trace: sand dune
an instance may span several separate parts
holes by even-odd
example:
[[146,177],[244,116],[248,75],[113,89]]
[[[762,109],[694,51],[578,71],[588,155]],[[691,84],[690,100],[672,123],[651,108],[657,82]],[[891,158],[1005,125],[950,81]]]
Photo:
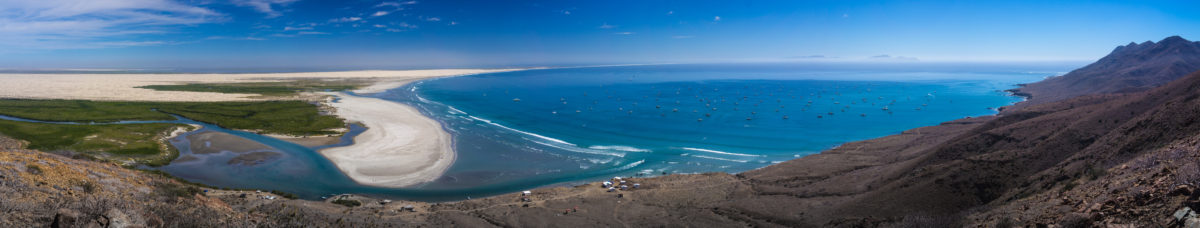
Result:
[[196,83],[224,83],[278,81],[288,79],[373,79],[379,83],[357,91],[362,93],[378,92],[399,86],[408,81],[425,78],[509,71],[514,69],[439,69],[433,70],[320,72],[290,73],[226,74],[0,74],[0,98],[61,99],[142,101],[236,101],[253,100],[254,94],[238,94],[194,92],[160,91],[136,88],[140,86],[153,85],[166,85]]
[[338,103],[328,103],[337,109],[335,114],[352,122],[360,122],[369,129],[355,137],[355,144],[349,146],[325,149],[320,152],[328,158],[344,173],[359,183],[367,185],[387,187],[404,187],[434,180],[440,177],[453,162],[456,156],[452,147],[450,135],[442,129],[440,123],[423,115],[415,108],[398,103],[375,98],[350,96],[343,93],[327,93],[341,98]]

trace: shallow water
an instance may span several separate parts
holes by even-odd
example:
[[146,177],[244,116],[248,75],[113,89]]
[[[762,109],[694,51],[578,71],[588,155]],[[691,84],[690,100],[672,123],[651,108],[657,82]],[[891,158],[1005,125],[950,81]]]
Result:
[[[812,66],[773,64],[675,65],[574,68],[523,71],[426,80],[371,96],[409,104],[442,123],[452,135],[458,158],[441,180],[406,189],[379,188],[355,184],[315,150],[273,138],[183,119],[175,121],[135,121],[118,123],[161,122],[199,124],[205,128],[170,140],[184,157],[197,158],[181,160],[159,169],[187,180],[220,187],[286,191],[312,200],[328,194],[352,193],[391,198],[430,201],[458,200],[513,192],[541,186],[599,180],[614,176],[659,175],[667,173],[742,172],[818,152],[842,143],[890,135],[908,129],[965,117],[994,114],[994,109],[1020,100],[1001,91],[1054,74],[1042,67],[884,66]],[[200,155],[190,153],[187,135],[208,131],[227,133],[268,145],[281,154],[253,165],[229,163],[237,154],[227,152]],[[352,137],[364,129],[356,125],[339,146],[349,145]]]

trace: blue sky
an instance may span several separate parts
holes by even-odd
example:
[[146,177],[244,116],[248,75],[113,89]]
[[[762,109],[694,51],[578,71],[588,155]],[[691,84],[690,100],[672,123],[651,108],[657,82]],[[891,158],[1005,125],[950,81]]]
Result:
[[1089,61],[1101,57],[1117,45],[1179,35],[1192,40],[1200,39],[1200,3],[1180,1],[702,1],[540,1],[220,0],[0,0],[0,68],[19,69],[46,68],[313,68],[374,69],[711,62],[830,61],[1015,62]]

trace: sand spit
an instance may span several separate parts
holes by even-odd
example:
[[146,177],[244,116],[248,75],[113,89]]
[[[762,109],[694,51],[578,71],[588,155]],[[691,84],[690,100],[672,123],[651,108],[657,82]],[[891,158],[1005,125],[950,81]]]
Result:
[[365,93],[380,92],[417,79],[510,71],[518,69],[437,69],[433,70],[318,72],[292,73],[224,74],[0,74],[0,98],[55,99],[108,100],[133,101],[241,101],[254,100],[255,94],[236,94],[197,92],[159,91],[137,88],[148,85],[168,85],[194,83],[218,83],[267,82],[291,79],[373,79],[379,83],[356,92]]
[[450,135],[442,129],[440,123],[423,115],[415,108],[398,103],[375,98],[351,96],[341,93],[325,93],[341,97],[338,102],[329,104],[337,109],[335,114],[352,122],[359,122],[368,129],[354,138],[355,143],[349,146],[325,149],[319,152],[329,159],[345,174],[359,183],[367,185],[385,187],[405,187],[434,180],[440,177],[454,161],[456,155],[453,150]]

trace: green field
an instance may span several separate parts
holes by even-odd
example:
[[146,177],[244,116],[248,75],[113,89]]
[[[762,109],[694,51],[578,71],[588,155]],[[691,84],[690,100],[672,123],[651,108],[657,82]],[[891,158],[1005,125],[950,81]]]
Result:
[[0,134],[29,142],[27,148],[45,151],[59,151],[63,150],[86,154],[95,157],[108,157],[117,160],[124,158],[131,158],[143,164],[154,165],[162,165],[174,159],[177,153],[163,142],[164,137],[177,127],[187,127],[187,125],[175,124],[130,124],[108,125],[76,125],[33,123],[4,120],[0,120]]
[[124,120],[172,120],[171,113],[198,121],[214,124],[225,128],[255,131],[261,133],[269,133],[293,135],[316,135],[339,134],[331,129],[345,127],[344,121],[333,116],[321,115],[316,105],[300,101],[221,102],[121,102],[66,100],[0,100],[0,115],[4,115],[34,120],[72,122],[112,122]]
[[297,81],[279,82],[266,82],[232,83],[206,84],[205,83],[178,85],[153,85],[138,87],[136,88],[141,88],[165,91],[209,92],[226,93],[259,94],[263,96],[290,96],[295,95],[300,92],[313,91],[340,91],[354,89],[368,84],[362,81],[346,80],[331,81],[319,80],[295,80]]
[[[293,135],[317,135],[340,134],[333,129],[345,127],[345,122],[333,116],[321,115],[317,105],[299,101],[223,102],[115,102],[105,101],[0,99],[0,115],[43,121],[72,122],[113,122],[125,120],[174,120],[171,114],[232,129],[248,130],[257,132]],[[46,151],[71,151],[109,160],[133,159],[146,165],[164,165],[178,156],[178,152],[168,144],[163,142],[162,137],[181,124],[142,124],[82,125],[36,123],[0,120],[0,134],[29,142],[28,148]]]

